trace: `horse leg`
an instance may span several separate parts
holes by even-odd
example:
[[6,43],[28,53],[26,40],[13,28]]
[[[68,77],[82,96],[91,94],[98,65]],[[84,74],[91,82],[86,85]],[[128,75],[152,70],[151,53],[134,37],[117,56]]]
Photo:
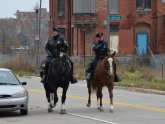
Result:
[[91,81],[87,81],[88,94],[89,96],[88,95],[88,100],[87,107],[90,107],[91,105]]
[[49,112],[53,112],[53,109],[51,109],[55,107],[58,100],[57,91],[57,87],[55,90],[55,93],[50,92],[49,94],[50,98],[49,106],[48,111]]
[[54,105],[54,93],[50,93],[50,107],[52,108],[56,107]]
[[113,112],[114,107],[113,106],[113,88],[109,87],[108,88],[110,100],[110,110],[108,111]]
[[55,107],[58,101],[57,89],[56,88],[54,95],[54,105]]
[[48,103],[48,112],[53,112],[53,110],[50,105],[50,88],[48,84],[44,83],[43,85],[44,85],[45,92]]
[[102,92],[102,88],[98,88],[97,93],[97,109],[101,111],[103,111],[102,103],[102,99],[103,95]]
[[53,110],[50,103],[50,92],[46,91],[46,95],[48,103],[48,112],[53,112]]
[[65,87],[64,86],[62,94],[62,98],[61,101],[62,99],[61,103],[62,101],[61,108],[60,114],[66,114],[67,113],[65,107],[66,94],[67,92],[68,87],[69,86]]

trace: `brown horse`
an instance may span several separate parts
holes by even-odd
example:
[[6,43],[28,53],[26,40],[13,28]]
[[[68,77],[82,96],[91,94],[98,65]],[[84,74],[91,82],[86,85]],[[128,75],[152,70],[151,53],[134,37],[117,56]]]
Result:
[[89,95],[88,100],[87,107],[90,107],[91,105],[91,94],[92,90],[94,90],[96,91],[97,99],[97,106],[98,110],[103,111],[102,102],[103,93],[102,95],[102,89],[105,85],[108,88],[110,100],[110,112],[113,112],[113,97],[114,75],[115,71],[114,73],[115,62],[114,55],[115,57],[115,53],[114,51],[111,55],[109,52],[108,56],[103,59],[104,60],[99,61],[95,68],[93,76],[91,80],[87,80],[87,84],[88,92]]

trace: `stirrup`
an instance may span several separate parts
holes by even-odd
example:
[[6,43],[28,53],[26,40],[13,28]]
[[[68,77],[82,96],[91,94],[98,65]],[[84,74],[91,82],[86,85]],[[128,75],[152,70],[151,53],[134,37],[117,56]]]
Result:
[[121,77],[117,74],[115,76],[114,82],[118,82],[122,81]]
[[46,76],[44,75],[41,80],[40,82],[43,83],[47,82],[46,81]]
[[71,84],[77,83],[77,79],[73,76],[71,78]]
[[91,78],[91,73],[87,73],[86,80],[90,80]]

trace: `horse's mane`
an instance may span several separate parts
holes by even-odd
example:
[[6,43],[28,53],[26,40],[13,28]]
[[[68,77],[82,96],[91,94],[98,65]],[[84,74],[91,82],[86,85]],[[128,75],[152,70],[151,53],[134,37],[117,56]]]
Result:
[[50,67],[48,73],[48,82],[51,84],[49,85],[54,84],[52,85],[59,84],[63,84],[67,82],[69,83],[71,72],[71,68],[68,58],[67,59],[67,54],[63,54],[63,57],[62,55],[55,59],[54,59],[50,65]]

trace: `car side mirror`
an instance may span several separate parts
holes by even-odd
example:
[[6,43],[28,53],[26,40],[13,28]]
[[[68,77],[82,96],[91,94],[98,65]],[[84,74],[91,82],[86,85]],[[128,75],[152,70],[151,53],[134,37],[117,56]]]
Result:
[[26,82],[21,82],[22,85],[26,85],[28,83]]

